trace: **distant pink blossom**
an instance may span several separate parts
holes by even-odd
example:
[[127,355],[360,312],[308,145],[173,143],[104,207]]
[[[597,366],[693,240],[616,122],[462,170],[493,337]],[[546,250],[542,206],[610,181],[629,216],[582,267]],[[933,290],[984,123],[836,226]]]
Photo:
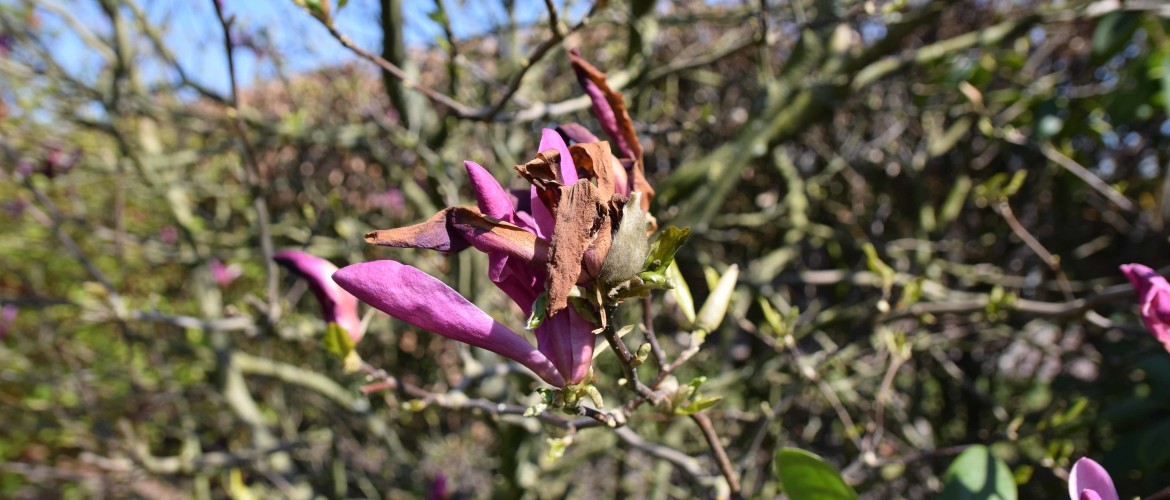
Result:
[[159,237],[162,242],[168,245],[172,245],[177,242],[178,236],[177,229],[173,226],[167,225],[159,230]]
[[225,265],[222,261],[217,260],[212,260],[209,265],[210,270],[215,281],[221,287],[226,287],[237,278],[242,275],[242,267],[238,264]]
[[392,188],[380,193],[370,195],[367,199],[371,205],[388,210],[390,214],[396,217],[400,217],[405,214],[406,205],[405,204],[405,198],[401,190],[397,188]]
[[428,500],[446,500],[450,498],[447,486],[447,478],[441,471],[434,480],[428,495]]
[[1150,268],[1140,264],[1128,264],[1120,266],[1121,270],[1129,280],[1137,291],[1139,296],[1140,315],[1147,329],[1170,351],[1170,283],[1163,277]]
[[360,341],[363,335],[360,318],[358,314],[358,298],[339,287],[332,277],[338,268],[329,261],[302,251],[291,250],[279,252],[272,257],[275,261],[307,281],[310,289],[319,302],[326,323],[336,323],[347,332],[355,343]]
[[15,322],[15,319],[18,312],[18,307],[14,304],[6,304],[2,307],[0,307],[0,338],[6,337],[10,329]]

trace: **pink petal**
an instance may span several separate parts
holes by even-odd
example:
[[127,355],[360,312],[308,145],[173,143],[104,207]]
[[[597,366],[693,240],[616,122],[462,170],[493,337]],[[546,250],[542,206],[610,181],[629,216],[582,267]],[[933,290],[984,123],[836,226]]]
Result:
[[561,135],[553,129],[545,128],[542,131],[542,138],[539,145],[538,151],[542,152],[552,148],[558,151],[560,158],[561,181],[566,186],[575,184],[578,180],[577,172],[568,147]]
[[581,317],[574,307],[570,306],[547,319],[534,331],[540,351],[546,355],[563,375],[567,377],[569,384],[576,384],[581,382],[589,372],[597,335],[592,332],[597,327]]
[[517,304],[526,316],[531,314],[532,306],[537,296],[544,288],[545,277],[543,269],[537,269],[516,259],[511,259],[499,254],[492,254],[489,258],[489,278]]
[[600,142],[599,138],[586,128],[578,123],[572,122],[561,124],[557,127],[557,131],[567,138],[576,143],[585,143]]
[[476,195],[477,205],[482,213],[494,218],[511,222],[515,210],[509,195],[489,172],[475,162],[465,161],[464,163]]
[[[629,158],[634,158],[633,149],[627,142],[618,125],[616,114],[601,88],[591,80],[587,76],[583,69],[574,64],[573,67],[577,75],[578,80],[584,91],[591,99],[594,114],[606,135],[610,137],[620,155]],[[575,47],[570,51],[576,56],[580,57],[579,51]]]
[[491,351],[516,361],[530,369],[551,385],[560,387],[564,385],[564,379],[547,357],[521,337],[497,322],[458,293],[439,280],[415,268],[388,259],[350,265],[336,272],[332,277],[340,286],[368,304],[396,318],[449,338]]
[[1138,292],[1141,318],[1149,331],[1170,350],[1170,282],[1149,267],[1139,264],[1127,264],[1120,266],[1121,270]]
[[1081,496],[1085,492],[1092,492],[1090,498],[1097,498],[1103,500],[1120,500],[1109,474],[1103,467],[1093,460],[1086,457],[1078,460],[1074,465],[1070,473],[1069,486],[1070,499],[1077,500],[1087,497]]
[[555,222],[551,213],[539,196],[536,186],[531,186],[529,195],[531,210],[531,215],[535,225],[533,232],[539,237],[546,240],[551,236],[553,227]]
[[318,299],[325,321],[336,323],[348,332],[350,337],[355,343],[360,341],[363,335],[360,318],[358,314],[358,299],[338,286],[330,276],[339,269],[329,261],[301,251],[281,251],[273,256],[274,260],[306,280],[311,290]]

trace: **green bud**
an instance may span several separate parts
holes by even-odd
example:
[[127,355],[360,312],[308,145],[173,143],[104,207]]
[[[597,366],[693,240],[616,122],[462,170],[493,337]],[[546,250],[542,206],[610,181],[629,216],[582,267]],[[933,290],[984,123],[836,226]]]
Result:
[[739,272],[738,266],[733,264],[722,276],[699,311],[695,324],[697,330],[713,331],[722,323],[733,295]]
[[647,343],[643,343],[638,349],[636,353],[636,360],[639,365],[645,362],[651,352],[651,344]]
[[604,401],[601,394],[595,386],[589,385],[587,388],[587,393],[591,401],[592,401],[596,408],[600,409],[604,408]]
[[649,250],[649,241],[646,233],[649,222],[647,215],[640,207],[641,193],[632,192],[622,211],[622,218],[619,226],[613,237],[612,244],[601,267],[600,276],[600,282],[607,284],[616,284],[626,281],[641,271]]

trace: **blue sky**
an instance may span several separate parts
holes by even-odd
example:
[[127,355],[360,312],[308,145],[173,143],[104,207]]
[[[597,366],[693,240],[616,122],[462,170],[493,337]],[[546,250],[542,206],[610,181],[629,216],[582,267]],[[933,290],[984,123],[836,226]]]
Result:
[[[357,59],[330,36],[323,26],[294,4],[293,0],[223,0],[227,13],[236,17],[237,30],[252,36],[269,37],[285,60],[287,70],[296,73]],[[211,88],[226,91],[228,83],[226,63],[222,49],[222,35],[210,0],[138,0],[156,26],[165,26],[166,41],[190,77]],[[102,63],[101,58],[81,41],[56,14],[43,8],[37,9],[47,29],[51,31],[52,50],[69,71],[92,82]],[[494,0],[446,0],[455,34],[460,39],[486,32],[507,21],[499,1]],[[377,0],[350,0],[345,8],[335,15],[339,29],[364,47],[380,53],[379,5]],[[408,44],[418,46],[432,44],[442,33],[441,28],[427,16],[436,9],[434,0],[406,0],[404,10],[407,25],[405,35]],[[60,0],[60,4],[89,29],[104,37],[111,28],[94,0]],[[249,50],[236,50],[238,79],[244,86],[257,79],[272,78],[276,72],[271,57],[256,58]],[[517,0],[519,22],[532,22],[545,14],[544,0]],[[564,13],[567,1],[570,21],[576,20],[588,7],[588,1],[556,0]],[[146,79],[156,79],[164,75],[163,68],[140,61],[140,70]]]

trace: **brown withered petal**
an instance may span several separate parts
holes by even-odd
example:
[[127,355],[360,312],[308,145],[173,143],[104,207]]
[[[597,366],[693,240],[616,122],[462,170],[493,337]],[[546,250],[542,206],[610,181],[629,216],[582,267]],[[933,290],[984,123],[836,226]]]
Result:
[[448,253],[461,251],[470,245],[461,238],[452,238],[447,226],[447,222],[450,212],[460,207],[450,207],[439,212],[426,221],[415,225],[392,229],[371,231],[365,235],[365,240],[369,243],[376,245],[399,248],[418,248],[434,250]]
[[476,207],[451,207],[441,211],[430,219],[422,223],[407,227],[373,231],[365,235],[366,241],[376,245],[401,248],[420,248],[441,251],[446,253],[457,252],[470,246],[486,253],[500,252],[527,262],[542,264],[547,261],[548,245],[533,234],[515,225],[485,216]]
[[577,144],[570,146],[570,152],[573,157],[574,164],[579,168],[587,172],[589,176],[596,179],[600,199],[607,200],[615,193],[616,189],[611,159],[613,163],[618,161],[610,152],[609,142],[597,142]]
[[[560,203],[555,213],[555,224],[548,255],[548,317],[552,317],[567,306],[569,294],[577,283],[581,274],[587,251],[592,248],[594,255],[600,260],[594,269],[598,269],[609,249],[611,228],[609,214],[595,186],[587,180],[581,179],[574,185],[561,187]],[[606,238],[598,238],[599,233],[606,233]]]
[[630,191],[637,191],[642,193],[642,209],[648,211],[654,192],[645,177],[643,158],[643,150],[624,102],[623,94],[610,88],[606,80],[606,74],[597,69],[582,57],[576,49],[571,49],[569,53],[570,62],[583,84],[587,82],[595,86],[604,97],[612,111],[619,137],[613,137],[621,154],[634,160],[631,172],[631,181]]
[[550,149],[539,153],[536,158],[522,165],[518,165],[514,167],[518,173],[536,187],[539,196],[549,210],[555,214],[555,208],[559,200],[560,192],[559,188],[565,185],[560,166],[560,153],[555,149]]

